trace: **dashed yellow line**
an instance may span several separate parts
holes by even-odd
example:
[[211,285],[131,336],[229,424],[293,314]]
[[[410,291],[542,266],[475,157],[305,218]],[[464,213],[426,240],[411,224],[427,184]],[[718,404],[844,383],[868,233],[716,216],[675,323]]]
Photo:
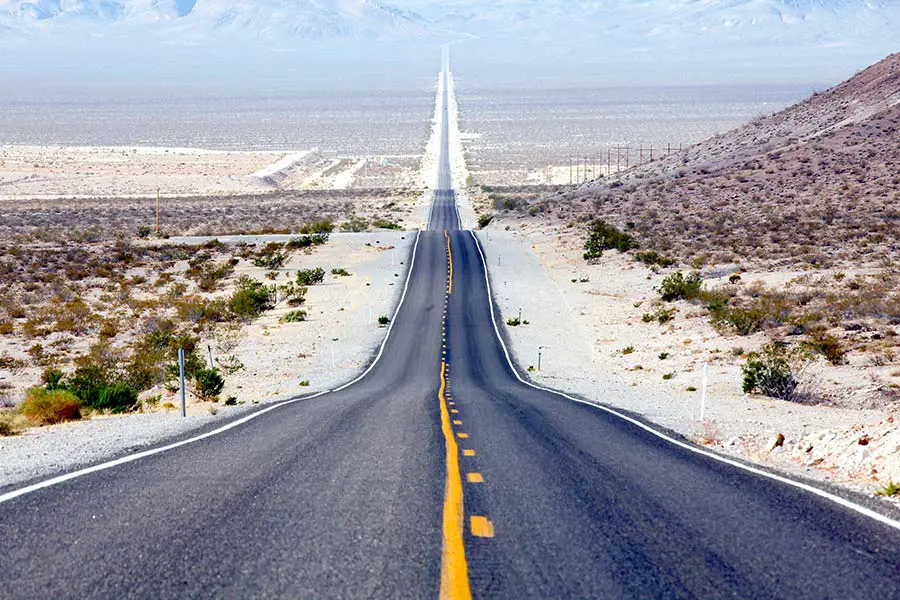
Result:
[[477,472],[468,472],[467,475],[467,481],[470,483],[483,483],[484,479],[482,474]]
[[463,455],[467,457],[471,457],[476,456],[476,451],[473,449],[464,449],[463,451]]
[[452,294],[453,284],[453,267],[452,252],[450,242],[450,238],[448,232],[445,230],[444,232],[446,240],[449,270],[448,281],[448,295]]
[[470,524],[472,535],[476,537],[490,538],[494,538],[494,531],[493,524],[485,516],[472,516],[470,519]]

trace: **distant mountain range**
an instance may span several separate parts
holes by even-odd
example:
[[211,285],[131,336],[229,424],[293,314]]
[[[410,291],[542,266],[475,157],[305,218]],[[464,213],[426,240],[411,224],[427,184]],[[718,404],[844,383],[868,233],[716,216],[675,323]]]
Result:
[[508,64],[544,62],[551,67],[571,60],[597,64],[634,64],[661,69],[660,64],[702,65],[714,63],[731,70],[754,69],[763,74],[768,62],[794,69],[796,78],[809,73],[845,73],[900,49],[900,2],[887,0],[490,0],[187,0],[0,0],[0,59],[8,57],[30,38],[40,45],[78,49],[81,40],[91,37],[93,47],[105,39],[110,50],[143,44],[200,48],[216,45],[241,44],[243,48],[280,50],[315,43],[350,45],[357,42],[437,43],[469,39],[473,66],[494,62]]
[[244,33],[251,36],[282,35],[311,39],[333,36],[382,36],[436,34],[448,36],[505,36],[544,31],[558,36],[573,31],[620,38],[641,37],[651,40],[717,35],[729,39],[782,39],[791,35],[825,44],[873,42],[890,33],[895,44],[900,42],[900,3],[890,0],[496,0],[489,2],[478,0],[304,0],[0,0],[0,22],[12,31],[28,32],[40,28],[85,27],[96,31],[113,26],[155,23],[158,27],[182,30],[185,26]]

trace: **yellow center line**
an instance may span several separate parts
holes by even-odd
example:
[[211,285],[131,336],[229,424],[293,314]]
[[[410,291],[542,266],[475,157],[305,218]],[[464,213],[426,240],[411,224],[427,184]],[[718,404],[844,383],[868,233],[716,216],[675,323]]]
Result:
[[473,449],[464,449],[463,451],[463,455],[467,457],[477,456],[476,455],[476,451]]
[[451,246],[450,242],[450,238],[446,230],[445,235],[447,245],[448,261],[449,268],[448,283],[448,294],[452,294],[453,284],[453,266]]
[[446,375],[447,365],[442,360],[441,369],[441,384],[439,396],[442,430],[445,439],[446,459],[447,463],[442,533],[443,535],[440,596],[442,600],[454,599],[470,600],[471,596],[464,544],[464,522],[463,493],[458,448],[454,438],[445,397],[447,382]]
[[467,475],[467,481],[470,483],[483,483],[484,479],[481,473],[475,472],[468,472]]

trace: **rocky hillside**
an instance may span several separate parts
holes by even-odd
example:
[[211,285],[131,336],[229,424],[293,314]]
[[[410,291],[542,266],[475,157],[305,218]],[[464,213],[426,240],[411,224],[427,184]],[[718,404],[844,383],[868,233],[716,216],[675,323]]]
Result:
[[784,111],[713,138],[663,160],[626,172],[613,181],[599,181],[570,191],[519,204],[518,219],[552,218],[564,222],[598,216],[634,230],[645,246],[671,253],[698,266],[724,263],[832,266],[836,267],[883,266],[897,260],[900,247],[900,54],[894,54],[849,80]]

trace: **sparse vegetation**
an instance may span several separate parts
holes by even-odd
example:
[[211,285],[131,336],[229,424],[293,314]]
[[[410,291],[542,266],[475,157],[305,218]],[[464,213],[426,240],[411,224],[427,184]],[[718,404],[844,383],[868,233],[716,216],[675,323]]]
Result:
[[386,326],[390,323],[391,319],[387,316],[383,315],[378,318],[378,325],[382,327]]
[[339,276],[346,277],[351,276],[351,273],[349,272],[344,268],[335,268],[330,272],[335,276]]

